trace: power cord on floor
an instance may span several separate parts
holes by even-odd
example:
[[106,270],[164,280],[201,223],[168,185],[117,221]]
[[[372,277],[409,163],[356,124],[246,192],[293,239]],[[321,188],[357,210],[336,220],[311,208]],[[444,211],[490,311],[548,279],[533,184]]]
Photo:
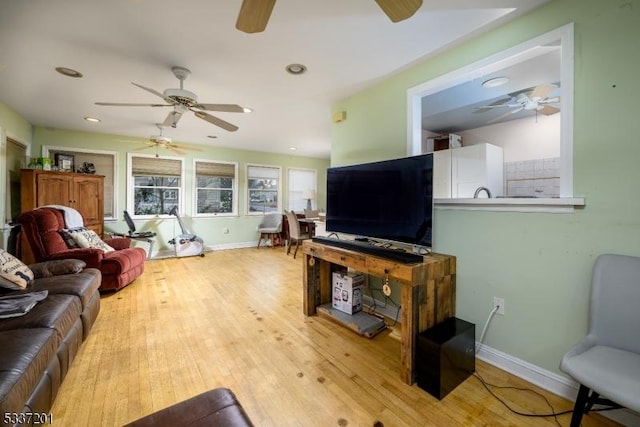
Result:
[[[487,391],[510,411],[520,416],[544,418],[553,417],[557,425],[561,426],[557,418],[559,415],[563,415],[574,412],[572,410],[568,410],[560,412],[556,412],[553,406],[544,395],[530,388],[523,388],[511,386],[500,386],[488,383],[481,377],[476,368],[476,372],[472,374],[480,381]],[[534,393],[544,399],[547,404],[551,409],[551,413],[545,414],[537,414],[520,412],[510,407],[507,403],[494,393],[490,387],[501,389],[509,389]],[[495,314],[499,310],[499,306],[496,305],[491,311],[483,327],[476,349],[476,355],[484,340],[485,335],[490,322]]]

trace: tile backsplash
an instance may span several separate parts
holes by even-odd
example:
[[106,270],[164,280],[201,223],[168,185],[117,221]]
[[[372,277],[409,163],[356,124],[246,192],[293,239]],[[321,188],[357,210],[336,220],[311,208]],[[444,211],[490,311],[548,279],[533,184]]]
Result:
[[505,188],[505,193],[507,197],[542,197],[547,198],[560,196],[560,175],[559,170],[560,158],[546,158],[523,161],[508,162],[504,164]]

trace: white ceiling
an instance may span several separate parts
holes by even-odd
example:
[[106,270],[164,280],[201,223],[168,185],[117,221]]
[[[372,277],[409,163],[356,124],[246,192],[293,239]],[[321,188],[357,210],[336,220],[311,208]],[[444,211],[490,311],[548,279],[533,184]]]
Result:
[[[162,103],[162,99],[130,84],[134,82],[159,91],[180,86],[170,69],[176,65],[189,68],[193,74],[185,81],[184,88],[198,94],[198,102],[239,104],[254,110],[251,114],[211,113],[240,127],[237,132],[228,132],[188,113],[183,116],[177,127],[164,130],[164,135],[180,142],[317,157],[329,158],[331,113],[332,104],[431,54],[543,4],[549,0],[427,0],[414,16],[400,23],[392,23],[373,0],[278,0],[265,32],[248,35],[234,28],[242,0],[44,0],[2,1],[0,8],[0,100],[34,125],[145,138],[158,133],[155,123],[163,122],[170,108],[96,106],[94,102]],[[284,67],[292,62],[308,66],[308,72],[300,77],[287,74]],[[85,76],[80,79],[64,77],[53,70],[59,66],[75,69]],[[82,120],[87,116],[101,118],[101,123],[92,124]]]

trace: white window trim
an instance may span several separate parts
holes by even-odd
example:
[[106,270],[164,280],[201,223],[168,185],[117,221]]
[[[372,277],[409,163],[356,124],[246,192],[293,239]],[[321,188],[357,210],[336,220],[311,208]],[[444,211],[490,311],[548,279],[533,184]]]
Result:
[[48,158],[51,151],[70,151],[91,154],[109,155],[113,157],[113,206],[114,216],[105,216],[104,221],[113,221],[118,220],[118,199],[117,195],[118,191],[118,153],[114,151],[80,148],[69,146],[54,146],[42,145],[42,156]]
[[250,167],[260,167],[278,169],[278,196],[277,211],[282,212],[283,210],[282,206],[283,201],[282,186],[282,167],[278,165],[261,164],[253,163],[247,163],[245,167],[245,184],[246,192],[245,196],[246,208],[246,215],[251,216],[262,216],[265,214],[261,212],[251,212],[250,209],[249,191],[250,191],[248,182],[250,178],[248,171]]
[[184,158],[180,157],[149,154],[127,153],[127,203],[126,201],[127,209],[133,219],[173,218],[173,216],[165,214],[147,215],[135,215],[134,208],[134,181],[132,175],[132,158],[135,157],[156,158],[163,159],[176,160],[180,161],[181,165],[180,187],[179,188],[182,195],[178,204],[180,214],[184,212],[186,194],[185,185],[185,175]]
[[[223,161],[208,159],[194,158],[192,166],[194,171],[193,182],[193,216],[201,218],[214,217],[238,217],[238,201],[239,197],[238,186],[238,171],[239,167],[238,162]],[[206,213],[201,214],[197,213],[197,189],[196,162],[202,162],[224,164],[230,164],[234,166],[234,172],[235,176],[232,189],[234,197],[233,200],[231,213]]]
[[475,210],[534,212],[573,212],[573,208],[586,205],[584,198],[574,197],[573,190],[573,143],[574,79],[574,23],[568,24],[481,60],[408,89],[407,94],[407,155],[421,155],[422,145],[422,128],[421,99],[427,95],[438,92],[447,87],[452,87],[472,77],[500,69],[504,66],[500,62],[537,46],[560,40],[562,48],[561,55],[561,80],[563,89],[560,108],[562,112],[561,121],[560,172],[561,170],[560,198],[541,198],[524,200],[516,198],[495,199],[488,202],[479,202],[475,199],[437,199],[433,201],[436,208]]

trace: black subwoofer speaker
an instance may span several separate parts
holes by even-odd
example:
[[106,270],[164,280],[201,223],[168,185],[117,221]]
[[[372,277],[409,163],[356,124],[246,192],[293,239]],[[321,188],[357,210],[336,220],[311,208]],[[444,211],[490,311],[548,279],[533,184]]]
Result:
[[475,371],[475,325],[461,319],[452,317],[419,334],[417,338],[416,359],[416,379],[418,386],[439,399],[443,398]]

